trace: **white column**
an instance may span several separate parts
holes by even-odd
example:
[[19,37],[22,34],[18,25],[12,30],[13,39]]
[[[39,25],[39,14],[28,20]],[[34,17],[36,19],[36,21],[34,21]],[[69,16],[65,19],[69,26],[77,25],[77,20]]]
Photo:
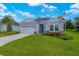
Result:
[[46,31],[48,31],[48,24],[46,24]]
[[22,26],[20,26],[20,31],[22,34]]
[[55,24],[53,24],[53,31],[55,31]]
[[39,33],[39,25],[37,23],[36,28],[36,32]]

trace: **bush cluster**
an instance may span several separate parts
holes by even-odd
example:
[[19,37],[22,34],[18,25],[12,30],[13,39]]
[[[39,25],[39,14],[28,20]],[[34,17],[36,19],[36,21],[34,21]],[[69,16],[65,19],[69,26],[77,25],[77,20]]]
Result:
[[66,33],[60,32],[53,32],[47,31],[49,32],[43,33],[43,35],[47,35],[52,36],[65,40],[74,39],[68,35],[64,34]]

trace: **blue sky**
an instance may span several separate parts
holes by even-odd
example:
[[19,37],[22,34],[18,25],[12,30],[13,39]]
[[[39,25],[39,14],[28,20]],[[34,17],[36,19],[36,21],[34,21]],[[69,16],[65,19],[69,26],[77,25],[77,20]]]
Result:
[[77,16],[79,16],[79,4],[77,3],[78,4],[74,3],[7,3],[3,4],[0,4],[0,20],[3,16],[7,15],[11,15],[15,20],[19,22],[25,19],[31,18],[35,19],[33,18],[44,17],[56,17],[61,16],[65,11],[66,15],[64,17],[68,19],[72,19]]

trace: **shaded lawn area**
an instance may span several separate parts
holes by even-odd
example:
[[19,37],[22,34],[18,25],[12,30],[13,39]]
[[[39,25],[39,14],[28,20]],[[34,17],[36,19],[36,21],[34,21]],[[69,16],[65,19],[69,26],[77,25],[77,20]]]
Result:
[[57,38],[49,36],[43,35],[32,35],[19,40],[14,41],[5,45],[5,46],[0,47],[0,55],[11,55],[16,56],[14,55],[18,56],[22,55],[21,56],[27,55],[25,56],[66,56],[75,55],[73,56],[78,55],[79,57],[79,32],[69,32],[71,31],[65,33],[68,34],[68,35],[73,37],[73,40],[64,40]]
[[1,37],[9,35],[18,34],[20,32],[0,32],[0,37]]

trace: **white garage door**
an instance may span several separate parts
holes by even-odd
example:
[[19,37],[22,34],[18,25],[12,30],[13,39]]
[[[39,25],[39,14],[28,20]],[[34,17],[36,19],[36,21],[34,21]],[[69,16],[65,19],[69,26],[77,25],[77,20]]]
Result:
[[34,34],[35,30],[35,27],[33,26],[23,26],[22,29],[22,33],[29,34]]

